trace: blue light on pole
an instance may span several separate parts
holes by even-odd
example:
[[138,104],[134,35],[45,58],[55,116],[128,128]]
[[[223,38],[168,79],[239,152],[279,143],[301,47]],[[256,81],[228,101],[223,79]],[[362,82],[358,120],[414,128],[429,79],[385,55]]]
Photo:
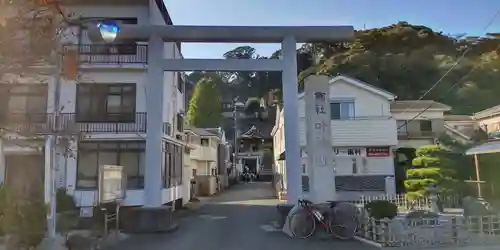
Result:
[[98,27],[102,37],[104,41],[110,43],[114,41],[116,39],[117,35],[120,31],[120,30],[119,26],[115,23],[111,21],[104,21],[99,23],[98,22],[97,27]]

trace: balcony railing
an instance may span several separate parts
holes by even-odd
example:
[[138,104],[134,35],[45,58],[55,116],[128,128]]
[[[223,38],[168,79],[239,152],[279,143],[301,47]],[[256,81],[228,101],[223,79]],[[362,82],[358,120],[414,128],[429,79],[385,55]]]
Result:
[[111,45],[89,44],[81,44],[79,45],[69,45],[65,47],[65,51],[74,50],[78,51],[79,62],[89,64],[143,64],[147,63],[148,46],[145,44],[121,44]]
[[434,138],[436,135],[437,134],[433,131],[398,131],[398,139],[402,139],[421,138]]
[[120,116],[108,116],[114,119],[102,119],[82,120],[81,116],[74,113],[61,113],[57,118],[55,114],[33,114],[9,113],[0,118],[0,126],[10,132],[15,132],[23,135],[27,134],[32,135],[61,134],[97,133],[146,133],[146,126],[147,116],[145,112],[139,112],[126,117],[132,119],[123,120],[115,119]]

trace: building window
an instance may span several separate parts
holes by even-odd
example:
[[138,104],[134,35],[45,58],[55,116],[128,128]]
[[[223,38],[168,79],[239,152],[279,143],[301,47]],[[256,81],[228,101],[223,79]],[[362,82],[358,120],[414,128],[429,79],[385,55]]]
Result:
[[334,120],[347,120],[354,119],[355,117],[355,110],[354,101],[343,101],[341,102],[334,102],[330,103],[331,115],[331,119]]
[[399,135],[406,135],[407,133],[407,121],[405,120],[397,120],[397,130]]
[[432,131],[432,121],[428,120],[422,120],[418,121],[420,122],[420,130],[423,131],[428,132]]
[[302,191],[305,192],[309,192],[310,187],[309,182],[309,176],[305,175],[302,175],[301,179],[302,181]]
[[47,108],[48,84],[4,84],[0,86],[0,119],[9,122],[45,122],[46,118]]
[[182,114],[178,113],[176,117],[177,118],[176,122],[177,120],[177,131],[179,132],[183,132],[184,130],[184,118]]
[[81,122],[135,122],[136,95],[136,84],[107,84],[85,83],[81,83],[77,85],[76,104],[76,112],[77,120]]
[[164,178],[164,188],[168,188],[178,186],[182,184],[182,175],[183,157],[184,147],[168,142],[164,142],[163,147],[164,155],[163,159],[164,171],[163,180]]
[[84,143],[79,143],[77,161],[77,188],[84,189],[88,188],[95,189],[98,187],[98,179],[99,167],[105,165],[119,165],[124,167],[124,170],[127,176],[127,189],[144,189],[145,152],[145,142],[101,142],[97,143],[91,142],[86,142]]
[[182,80],[182,76],[181,73],[176,74],[178,75],[177,84],[177,88],[180,93],[184,93],[185,84],[183,78]]
[[202,138],[200,141],[201,145],[204,146],[209,146],[209,139],[205,138]]

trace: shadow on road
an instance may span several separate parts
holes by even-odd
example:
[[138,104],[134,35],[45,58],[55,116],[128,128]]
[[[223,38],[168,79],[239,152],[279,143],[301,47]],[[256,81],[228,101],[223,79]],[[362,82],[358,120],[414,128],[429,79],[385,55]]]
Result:
[[270,183],[249,183],[239,185],[205,201],[205,205],[200,208],[198,212],[180,220],[180,228],[176,231],[168,234],[148,235],[137,235],[111,249],[130,250],[134,249],[143,250],[201,250],[274,250],[279,249],[296,250],[313,249],[317,250],[330,249],[342,250],[353,249],[373,249],[358,242],[346,242],[336,241],[331,237],[319,239],[315,238],[303,240],[299,239],[293,239],[285,235],[277,225],[278,216],[276,207],[278,200],[274,197]]

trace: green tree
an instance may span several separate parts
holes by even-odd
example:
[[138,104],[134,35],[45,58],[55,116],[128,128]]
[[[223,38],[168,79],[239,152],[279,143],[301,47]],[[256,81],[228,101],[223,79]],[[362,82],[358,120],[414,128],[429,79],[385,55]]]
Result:
[[437,186],[442,193],[448,193],[460,191],[463,186],[463,182],[458,182],[455,178],[456,171],[453,168],[453,161],[449,160],[454,156],[449,156],[449,151],[438,145],[427,145],[417,149],[415,158],[413,159],[411,168],[407,169],[406,174],[407,180],[404,181],[404,185],[408,192],[407,193],[408,198],[412,199],[428,195],[428,188],[429,184],[433,184]]
[[193,93],[193,95],[189,103],[188,114],[187,112],[188,123],[192,126],[201,128],[218,127],[221,125],[222,119],[222,110],[219,90],[214,82],[211,78],[203,78],[198,81]]

